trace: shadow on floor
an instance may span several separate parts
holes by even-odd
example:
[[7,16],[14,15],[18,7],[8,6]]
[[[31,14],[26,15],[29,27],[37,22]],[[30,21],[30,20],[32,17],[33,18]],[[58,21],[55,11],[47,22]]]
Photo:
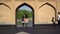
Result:
[[23,28],[21,27],[16,27],[18,28],[14,27],[0,27],[0,34],[60,34],[60,29],[57,25],[57,27],[51,26],[35,26],[34,28],[28,27]]
[[22,34],[19,32],[24,32],[26,34],[27,33],[32,34],[33,28],[28,28],[16,27],[18,28],[14,27],[0,27],[0,34],[20,34],[18,33]]

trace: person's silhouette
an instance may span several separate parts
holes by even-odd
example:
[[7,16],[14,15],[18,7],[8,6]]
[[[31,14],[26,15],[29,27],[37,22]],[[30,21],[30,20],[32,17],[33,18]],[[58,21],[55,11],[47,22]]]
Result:
[[22,27],[24,27],[24,16],[22,16]]
[[60,12],[58,12],[58,23],[60,29]]
[[25,14],[24,19],[25,25],[27,28],[29,19],[28,17],[28,14]]
[[54,26],[56,27],[55,20],[54,22],[54,17],[52,17],[52,21]]

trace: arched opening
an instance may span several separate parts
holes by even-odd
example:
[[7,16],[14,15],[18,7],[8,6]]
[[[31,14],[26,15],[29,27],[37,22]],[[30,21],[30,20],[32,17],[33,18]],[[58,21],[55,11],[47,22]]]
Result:
[[3,3],[0,3],[0,5],[3,5],[9,8],[10,10],[11,8],[9,6]]
[[42,5],[38,8],[44,7],[42,6],[47,5],[48,5],[54,9],[55,13],[55,22],[57,20],[56,15],[56,8],[52,5],[50,3],[46,3]]
[[[52,24],[51,19],[52,21],[52,17],[54,17],[54,21],[56,21],[56,10],[54,6],[48,3],[44,3],[46,4],[41,5],[39,8],[40,13],[39,16],[40,14],[39,19],[41,22],[39,23],[44,24]],[[39,12],[38,11],[38,13],[39,13]]]
[[11,15],[11,11],[9,6],[3,3],[0,3],[0,25],[9,25],[7,24],[11,25],[12,23]]
[[20,5],[16,8],[16,25],[22,25],[20,19],[21,21],[21,17],[25,14],[27,13],[29,18],[28,26],[34,26],[34,11],[33,7],[26,3],[24,3]]

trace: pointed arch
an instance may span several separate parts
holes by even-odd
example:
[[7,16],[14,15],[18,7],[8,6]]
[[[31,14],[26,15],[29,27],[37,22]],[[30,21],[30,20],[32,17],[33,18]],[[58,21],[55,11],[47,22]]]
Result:
[[20,5],[16,8],[16,12],[17,10],[18,9],[25,5],[31,8],[32,10],[33,11],[34,11],[33,7],[26,3],[24,3]]
[[[33,7],[26,3],[24,3],[20,5],[16,8],[16,13],[14,14],[17,14],[17,10],[23,6],[25,5],[32,9],[33,15],[33,27],[34,25],[34,11]],[[16,26],[17,24],[17,18],[16,19]],[[18,15],[15,16],[16,18],[17,16]]]
[[9,8],[10,10],[11,8],[9,6],[3,3],[0,3],[0,5],[3,5]]
[[47,5],[48,5],[54,9],[55,13],[55,22],[57,20],[56,15],[56,8],[52,5],[50,3],[46,3],[42,5],[38,8],[44,7],[42,6]]

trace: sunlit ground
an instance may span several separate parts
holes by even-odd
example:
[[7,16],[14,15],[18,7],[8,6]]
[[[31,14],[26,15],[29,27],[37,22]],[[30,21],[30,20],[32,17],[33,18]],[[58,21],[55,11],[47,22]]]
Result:
[[23,32],[15,33],[18,34],[31,34],[26,32],[25,32],[21,31]]

